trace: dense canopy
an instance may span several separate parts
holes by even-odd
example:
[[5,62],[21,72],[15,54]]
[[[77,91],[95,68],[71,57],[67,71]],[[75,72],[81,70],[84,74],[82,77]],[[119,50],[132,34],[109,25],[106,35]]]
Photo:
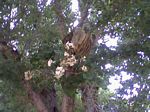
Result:
[[[150,0],[0,0],[0,111],[5,112],[74,112],[99,112],[150,112]],[[87,45],[83,39],[80,45],[80,51],[82,52],[86,49],[90,50],[90,53],[86,57],[75,54],[78,56],[71,55],[71,59],[66,53],[66,45],[72,46],[72,48],[77,47],[70,43],[68,44],[62,41],[78,27],[84,28],[85,34],[89,37],[95,36],[96,40]],[[117,88],[114,92],[108,87]],[[117,82],[117,87],[110,86]],[[68,63],[69,58],[72,60]],[[72,9],[77,8],[76,11]]]

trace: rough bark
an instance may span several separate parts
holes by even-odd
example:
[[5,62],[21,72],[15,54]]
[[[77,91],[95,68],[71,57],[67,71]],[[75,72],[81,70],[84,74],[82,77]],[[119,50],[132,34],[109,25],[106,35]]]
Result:
[[101,108],[99,106],[97,102],[97,100],[98,88],[96,86],[92,85],[83,85],[81,89],[82,91],[82,104],[83,102],[85,112],[103,112]]
[[64,95],[63,98],[62,105],[61,112],[73,112],[74,106],[74,99],[73,98],[66,95]]
[[[75,100],[74,102],[74,97],[66,96],[68,95],[64,94],[61,107],[61,112],[73,112],[74,110],[75,102],[74,104]],[[68,67],[68,68],[65,72],[65,77],[67,77],[71,75],[72,75],[72,73],[76,72],[74,71],[74,67]]]
[[29,97],[31,100],[32,104],[36,107],[37,111],[38,112],[48,112],[48,110],[42,100],[39,94],[33,91],[32,87],[31,86],[27,81],[23,81],[23,83],[24,87],[27,92]]
[[[74,110],[74,106],[75,106],[74,102],[75,102],[73,97],[67,96],[65,93],[62,100],[61,111],[62,112],[73,112]],[[67,77],[73,74],[71,73],[74,73],[74,69],[72,68],[67,68],[69,69],[65,71],[65,77]],[[65,83],[65,82],[64,81],[64,83]]]
[[56,91],[54,87],[54,85],[53,83],[50,89],[48,89],[46,88],[42,90],[41,94],[40,92],[41,96],[41,97],[45,104],[48,109],[48,112],[58,112],[56,98]]

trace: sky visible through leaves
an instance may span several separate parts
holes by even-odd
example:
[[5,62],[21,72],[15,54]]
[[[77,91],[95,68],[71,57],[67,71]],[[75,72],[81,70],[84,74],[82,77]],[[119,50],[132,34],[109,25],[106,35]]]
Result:
[[[127,74],[127,72],[122,71],[120,75],[121,76],[115,75],[116,76],[111,76],[110,80],[109,78],[110,85],[107,86],[110,91],[115,93],[117,89],[122,88],[122,85],[120,83],[121,81],[125,81],[130,79],[133,77],[129,74]],[[105,35],[106,46],[111,48],[111,50],[115,50],[115,47],[119,46],[117,44],[119,37],[117,38],[110,38],[110,37],[109,35]],[[132,96],[129,94],[131,91],[131,90],[128,89],[127,91],[128,95],[124,95],[125,100],[126,99],[130,99],[129,98],[133,96],[137,96],[138,95],[138,91],[137,93],[136,88],[140,88],[141,87],[137,84],[134,84],[134,89],[132,91],[133,92]],[[76,0],[72,0],[72,11],[76,12],[79,11],[78,6],[78,1]],[[106,66],[105,64],[106,68],[110,68],[113,66],[110,64],[106,64]],[[74,24],[75,27],[78,23],[77,19]],[[102,40],[98,40],[98,43],[102,43]],[[147,111],[150,112],[150,110]]]
[[[120,83],[120,77],[116,75],[117,76],[113,76],[108,80],[110,81],[110,85],[108,85],[108,87],[111,92],[115,92],[115,90],[122,87]],[[105,38],[107,42],[106,41],[106,46],[111,47],[116,47],[117,45],[118,38],[110,38],[110,36],[108,35],[106,35]],[[78,6],[78,1],[76,0],[72,0],[72,11],[75,12],[79,11]],[[125,72],[123,70],[121,73],[122,79],[123,81],[127,80],[131,78],[132,77]],[[107,64],[106,67],[107,68],[109,68],[113,66],[111,64]],[[75,21],[74,25],[75,27],[78,23],[78,21]],[[135,90],[134,93],[134,95],[137,95],[138,94]],[[131,96],[125,96],[125,98],[129,98]],[[102,40],[97,41],[100,43],[102,43]],[[136,87],[139,85],[135,85]],[[112,49],[113,51],[113,48]]]
[[[120,81],[120,76],[119,76],[115,75],[117,76],[113,76],[108,80],[110,81],[110,85],[108,85],[108,87],[111,92],[115,92],[115,90],[122,87],[120,83],[121,79]],[[113,47],[110,49],[115,50],[114,47],[118,46],[117,45],[118,38],[110,38],[110,37],[109,35],[105,35],[106,46],[111,47]],[[72,0],[72,10],[73,12],[77,12],[79,11],[78,6],[78,1],[76,0]],[[125,72],[123,71],[121,72],[122,80],[123,81],[127,80],[131,78],[132,77]],[[15,16],[15,14],[17,10],[17,9],[14,8],[11,13],[11,16]],[[106,68],[110,68],[113,66],[110,64],[106,64]],[[13,21],[10,25],[10,28],[13,29],[14,27]],[[78,24],[78,20],[77,19],[74,23],[74,27]],[[137,90],[133,91],[134,95],[135,95],[139,94],[135,91]],[[52,0],[48,0],[47,5],[49,5],[51,1]],[[102,43],[102,40],[98,40],[98,43]],[[131,96],[125,96],[125,98],[129,98]],[[133,85],[137,87],[139,86],[137,85]]]

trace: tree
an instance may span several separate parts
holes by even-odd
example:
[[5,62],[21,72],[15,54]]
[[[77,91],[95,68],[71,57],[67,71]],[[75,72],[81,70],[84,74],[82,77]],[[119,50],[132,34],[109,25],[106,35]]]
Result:
[[[147,0],[139,1],[126,0],[128,1],[120,0],[88,0],[77,0],[79,10],[76,13],[71,10],[72,1],[66,0],[51,0],[53,1],[41,0],[38,1],[34,0],[30,1],[2,0],[0,6],[0,77],[1,95],[3,108],[2,111],[20,111],[24,110],[28,112],[32,111],[53,112],[61,111],[64,112],[81,111],[92,112],[123,112],[128,110],[129,112],[148,111],[150,102],[149,97],[150,73],[149,69],[150,65],[150,23],[150,2]],[[92,34],[94,34],[96,38],[95,45],[91,48],[87,46],[90,44],[84,44],[85,40],[81,42],[86,48],[90,49],[90,53],[86,57],[79,55],[75,52],[74,47],[71,43],[67,44],[70,40],[76,33],[74,33],[78,27],[82,29],[86,36],[88,33],[92,38]],[[109,84],[109,78],[117,74],[120,78],[120,82],[123,88],[119,88],[116,93],[112,94],[107,88]],[[117,39],[117,46],[108,45],[109,39]],[[83,106],[79,109],[75,110],[76,106],[76,100],[82,103]],[[128,74],[131,78],[124,81],[122,72]],[[13,106],[5,105],[6,100]],[[75,21],[78,21],[78,25],[74,26]],[[68,59],[73,59],[70,61],[68,67]],[[9,88],[11,88],[14,93],[11,93]],[[66,43],[64,43],[63,39],[67,39]],[[65,48],[69,46],[69,52]],[[130,96],[127,100],[124,96]],[[69,38],[65,38],[69,33]],[[107,67],[108,63],[112,67]],[[81,96],[81,100],[78,100],[79,96]],[[21,102],[16,102],[18,98]],[[14,109],[19,105],[20,108]],[[83,51],[81,47],[79,51]],[[33,109],[31,104],[35,107]]]

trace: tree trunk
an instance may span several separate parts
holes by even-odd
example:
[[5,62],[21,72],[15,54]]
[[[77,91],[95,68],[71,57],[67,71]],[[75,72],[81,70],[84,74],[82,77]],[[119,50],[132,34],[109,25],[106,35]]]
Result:
[[46,88],[42,90],[41,95],[41,97],[45,104],[48,109],[48,112],[58,112],[56,100],[56,91],[54,87],[54,85],[53,83],[50,89],[48,89]]
[[[75,100],[74,102],[74,97],[67,96],[65,93],[62,100],[61,112],[73,112],[74,111],[74,107],[75,103],[74,104]],[[75,70],[74,69],[76,68],[72,67],[68,67],[68,68],[65,72],[65,77],[69,77],[70,76],[74,73],[75,73]],[[65,83],[65,82],[64,81],[64,83]]]
[[37,111],[38,112],[48,112],[48,110],[42,100],[39,94],[33,91],[33,90],[30,84],[26,81],[23,82],[24,87],[28,94],[30,99],[31,99],[33,105],[36,107]]
[[81,87],[82,93],[82,102],[84,106],[85,112],[103,112],[101,108],[100,107],[97,102],[98,88],[97,87],[93,85],[88,85],[86,84]]
[[73,112],[74,106],[74,98],[70,97],[66,95],[64,95],[63,98],[62,105],[61,112]]

